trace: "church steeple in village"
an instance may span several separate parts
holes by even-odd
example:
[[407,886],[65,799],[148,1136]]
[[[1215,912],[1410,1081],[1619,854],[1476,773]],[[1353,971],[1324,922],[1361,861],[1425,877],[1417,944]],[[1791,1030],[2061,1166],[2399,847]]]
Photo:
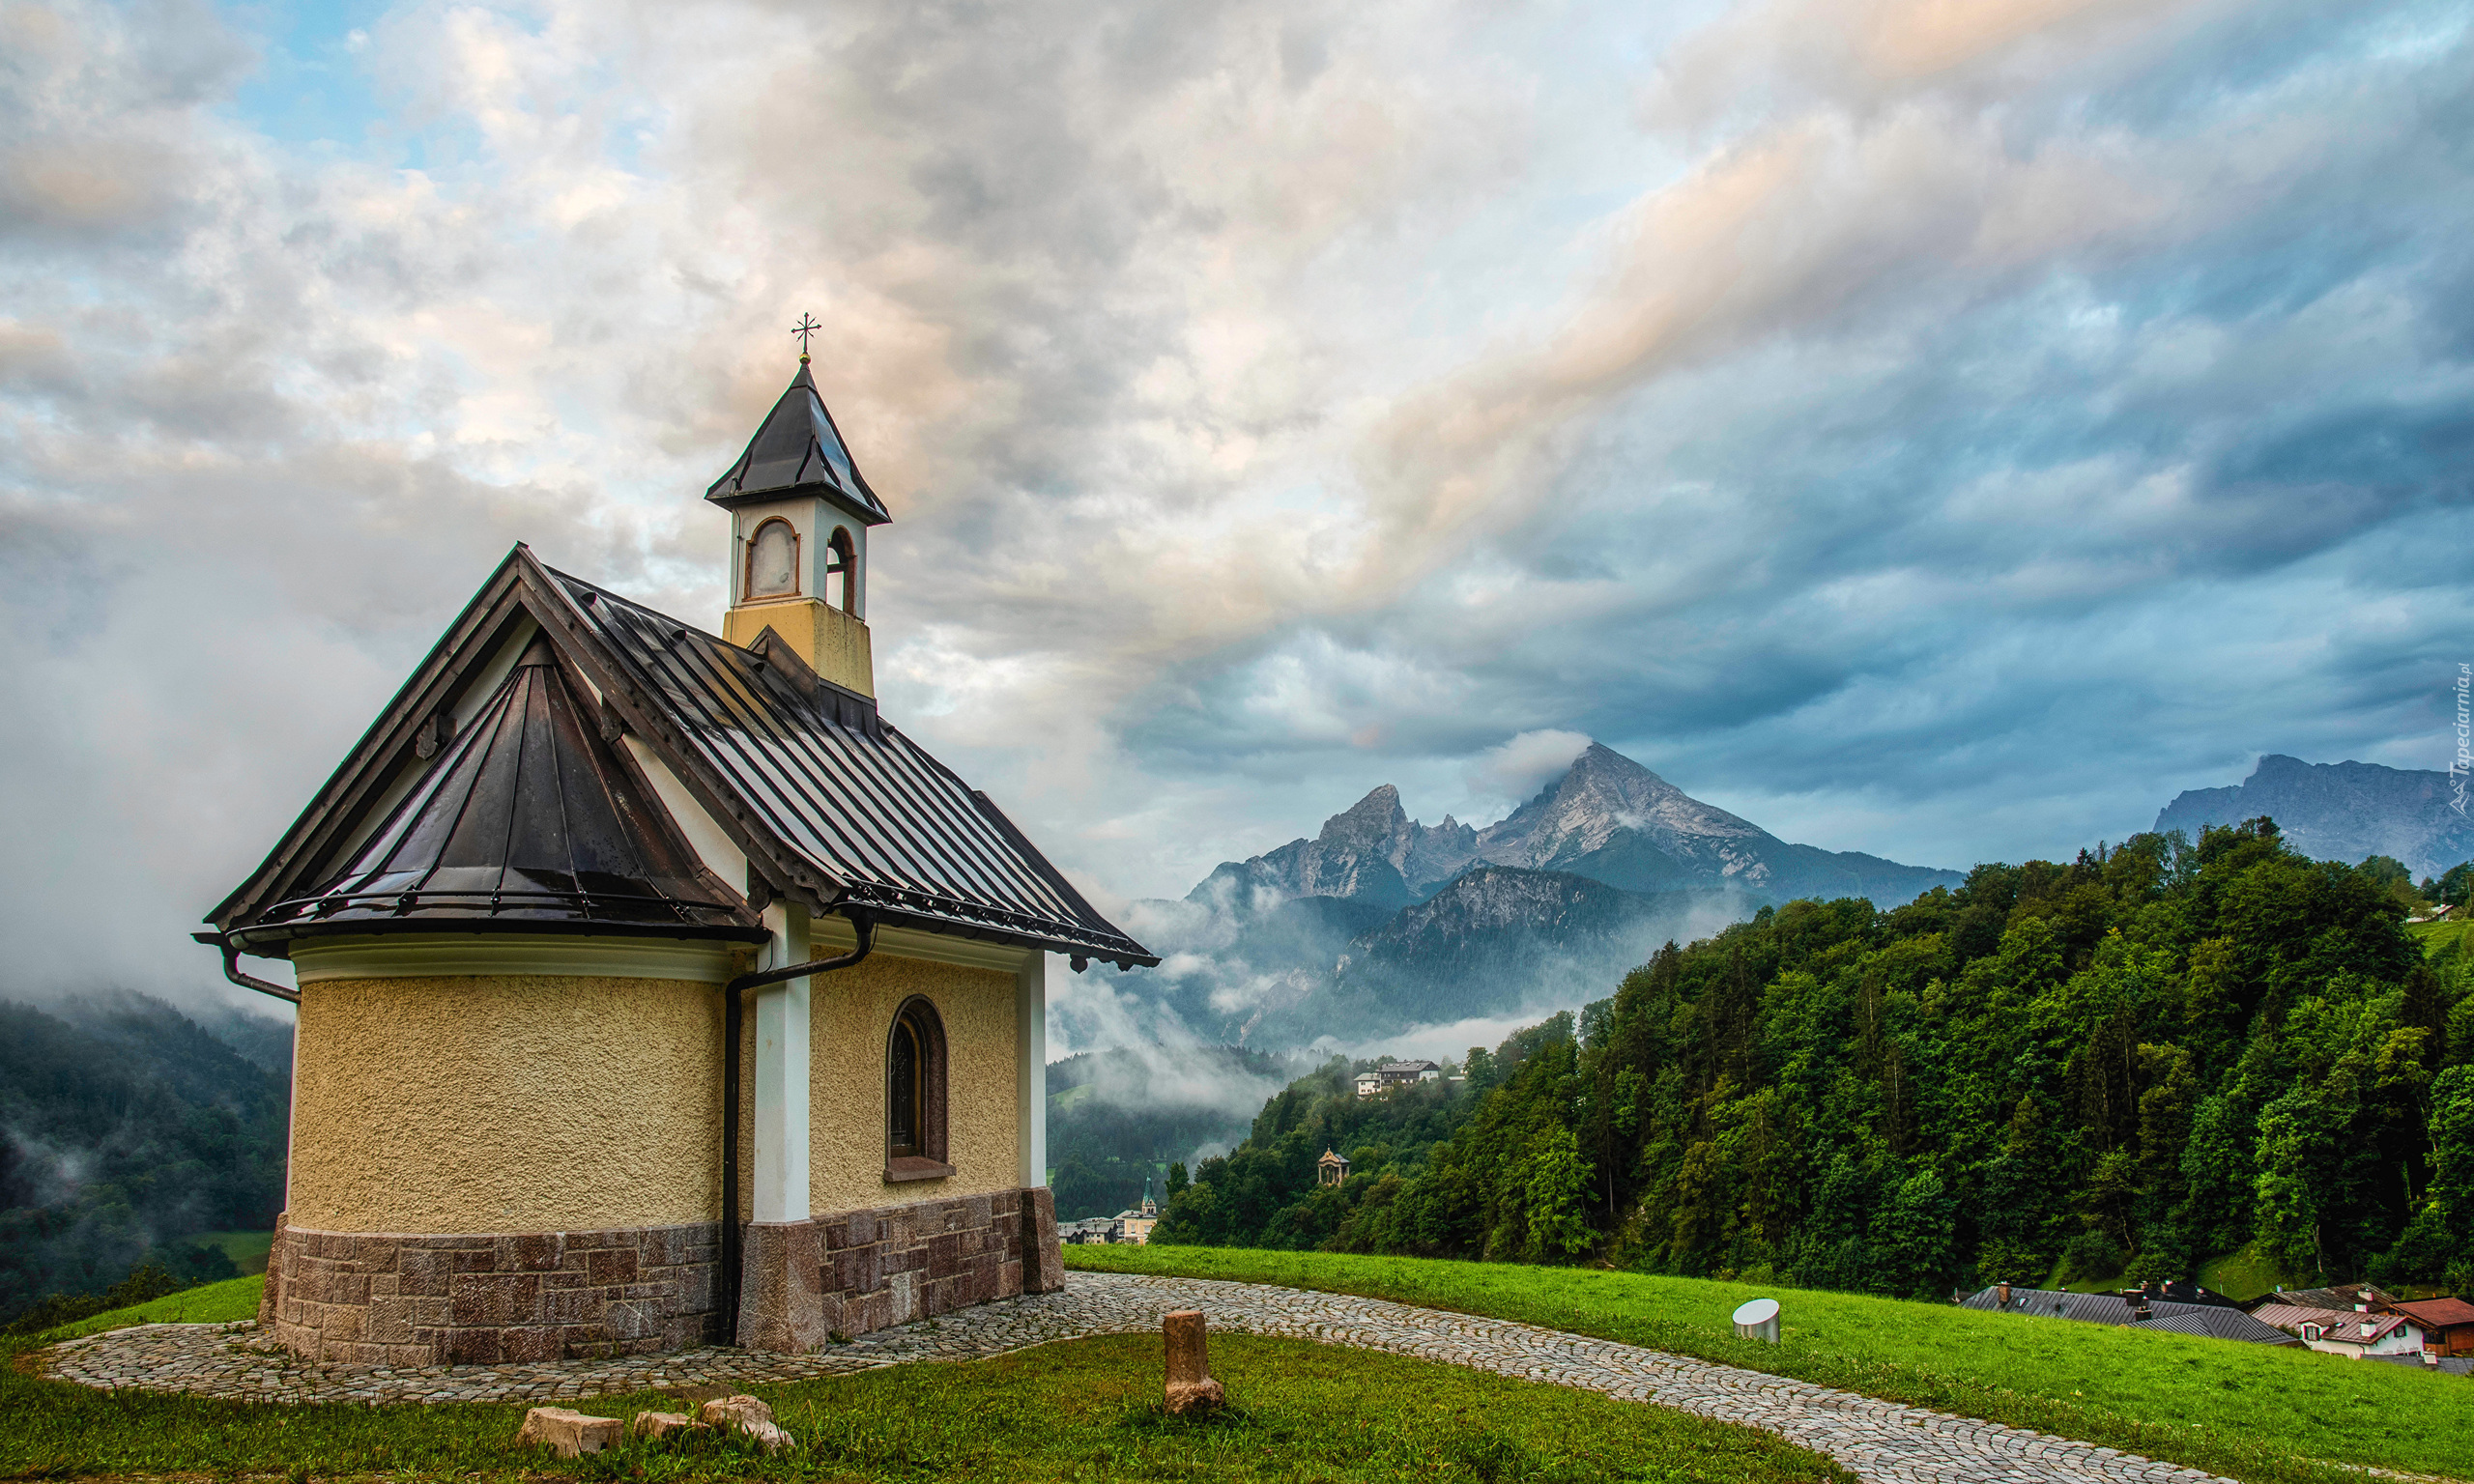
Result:
[[820,678],[860,695],[874,697],[872,651],[866,620],[868,530],[892,519],[860,471],[812,379],[809,355],[802,353],[797,372],[737,460],[708,490],[705,498],[732,513],[730,600],[722,636],[734,644],[749,646],[769,627],[802,656]]

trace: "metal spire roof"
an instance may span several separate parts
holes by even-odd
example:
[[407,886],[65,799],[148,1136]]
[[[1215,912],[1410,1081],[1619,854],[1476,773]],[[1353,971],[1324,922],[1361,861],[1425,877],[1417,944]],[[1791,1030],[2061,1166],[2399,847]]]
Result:
[[859,471],[811,377],[807,357],[802,356],[797,373],[732,469],[710,486],[706,498],[727,506],[748,499],[801,493],[823,494],[869,526],[889,523],[891,517]]
[[[817,913],[861,908],[880,926],[1033,948],[1129,967],[1160,960],[1093,907],[993,804],[879,716],[873,699],[830,685],[766,641],[745,649],[542,564],[519,544],[261,865],[208,919],[237,949],[284,957],[292,937],[417,928],[761,939],[760,908],[705,867],[616,736],[632,733],[746,858],[752,892],[791,897]],[[425,739],[511,642],[527,644],[518,665],[433,757]]]
[[1079,958],[1156,965],[1159,958],[1095,910],[992,803],[879,716],[871,699],[833,687],[571,576],[544,569],[647,705],[660,711],[693,759],[740,809],[739,818],[763,829],[850,904],[867,908],[884,924],[1039,946]]
[[314,932],[381,932],[403,929],[590,931],[759,940],[764,929],[699,878],[699,870],[583,712],[547,639],[536,636],[509,674],[342,870],[306,895],[272,905],[244,932],[253,944]]

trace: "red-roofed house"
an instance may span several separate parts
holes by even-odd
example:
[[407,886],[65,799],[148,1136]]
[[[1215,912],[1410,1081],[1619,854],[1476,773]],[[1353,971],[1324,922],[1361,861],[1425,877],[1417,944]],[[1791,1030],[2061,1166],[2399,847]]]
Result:
[[2444,1356],[2474,1355],[2474,1303],[2457,1296],[2436,1298],[2395,1302],[2391,1306],[2394,1312],[2419,1325],[2425,1331],[2425,1348],[2429,1352]]
[[2309,1349],[2359,1358],[2394,1355],[2419,1356],[2425,1346],[2425,1332],[2417,1323],[2401,1314],[2349,1310],[2342,1311],[2265,1303],[2252,1311],[2251,1317],[2300,1338]]

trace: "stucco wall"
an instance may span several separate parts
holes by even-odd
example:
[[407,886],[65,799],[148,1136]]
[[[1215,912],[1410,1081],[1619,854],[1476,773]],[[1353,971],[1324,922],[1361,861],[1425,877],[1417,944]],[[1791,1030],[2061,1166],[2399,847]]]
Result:
[[[1007,972],[909,959],[879,952],[858,965],[813,981],[810,1206],[819,1214],[1018,1189],[1014,976]],[[914,993],[931,1000],[943,1023],[948,1046],[948,1156],[957,1173],[945,1179],[890,1184],[884,1182],[886,1046],[894,1013]]]
[[767,601],[726,612],[723,637],[734,644],[750,645],[768,626],[783,636],[820,677],[864,695],[874,695],[870,630],[863,621],[811,598]]
[[718,1219],[719,988],[683,981],[576,976],[344,979],[305,984],[298,1020],[298,1070],[289,1204],[291,1224],[339,1233],[537,1233],[668,1225]]

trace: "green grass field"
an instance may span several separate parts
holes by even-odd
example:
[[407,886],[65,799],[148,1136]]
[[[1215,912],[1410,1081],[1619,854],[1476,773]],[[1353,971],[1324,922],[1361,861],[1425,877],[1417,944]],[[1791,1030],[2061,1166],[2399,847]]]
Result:
[[[1215,1481],[1519,1480],[1541,1484],[1624,1480],[1753,1484],[1854,1484],[1827,1460],[1762,1434],[1677,1413],[1428,1362],[1292,1341],[1225,1334],[1212,1338],[1213,1371],[1230,1390],[1231,1412],[1208,1422],[1173,1419],[1161,1407],[1162,1341],[1143,1335],[1080,1339],[965,1364],[915,1364],[822,1382],[757,1388],[798,1441],[797,1450],[769,1458],[732,1439],[666,1445],[641,1442],[569,1462],[510,1446],[525,1408],[492,1405],[299,1407],[110,1393],[0,1373],[0,1478],[186,1474],[483,1480],[540,1478],[686,1480],[752,1478],[915,1481],[1144,1479]],[[577,1403],[596,1415],[690,1409],[658,1392]]]
[[158,1323],[217,1323],[255,1318],[265,1280],[262,1273],[204,1285],[136,1305],[101,1313],[47,1331],[38,1339],[39,1344],[141,1324]]
[[2474,918],[2460,920],[2453,920],[2406,925],[2407,930],[2422,940],[2427,955],[2437,953],[2444,945],[2461,940],[2469,929],[2474,928]]
[[2285,1285],[2316,1286],[2283,1272],[2276,1263],[2258,1250],[2256,1241],[2202,1265],[2197,1280],[2209,1290],[2243,1302],[2264,1296]]
[[[2299,1351],[1858,1296],[1585,1270],[1325,1254],[1165,1246],[1074,1246],[1064,1253],[1070,1268],[1240,1280],[1341,1292],[1512,1320],[1683,1354],[1931,1408],[2097,1442],[2252,1481],[2360,1478],[2338,1465],[2371,1466],[2474,1480],[2474,1380]],[[1728,1317],[1742,1300],[1763,1295],[1782,1299],[1784,1342],[1774,1346],[1734,1337]]]
[[199,1234],[184,1240],[192,1244],[220,1248],[234,1263],[244,1275],[263,1274],[266,1270],[273,1233],[270,1231],[235,1231]]

